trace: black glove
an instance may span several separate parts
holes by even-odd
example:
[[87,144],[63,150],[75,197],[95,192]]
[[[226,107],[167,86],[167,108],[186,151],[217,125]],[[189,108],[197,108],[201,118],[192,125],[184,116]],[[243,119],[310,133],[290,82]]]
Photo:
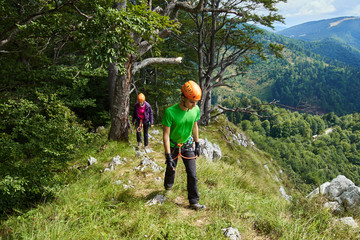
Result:
[[201,152],[200,146],[199,142],[195,142],[195,154],[196,156],[200,156]]
[[176,165],[175,161],[173,160],[171,154],[169,153],[165,153],[166,161],[167,166],[171,168],[171,169],[175,171]]

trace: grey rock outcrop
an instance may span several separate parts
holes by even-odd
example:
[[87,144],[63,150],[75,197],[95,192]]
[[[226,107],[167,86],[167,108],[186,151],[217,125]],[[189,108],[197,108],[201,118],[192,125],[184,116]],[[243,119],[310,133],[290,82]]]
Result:
[[291,201],[292,199],[292,197],[286,193],[286,192],[283,186],[281,186],[279,190],[283,198],[287,200],[287,201]]
[[353,182],[341,174],[334,179],[330,182],[327,182],[323,184],[318,188],[311,192],[307,197],[310,198],[321,195],[328,201],[325,203],[325,207],[333,211],[338,212],[345,210],[353,210],[360,207],[360,188],[356,186]]
[[91,156],[88,160],[88,164],[89,166],[97,163],[97,159]]
[[166,200],[167,198],[163,195],[159,194],[157,195],[152,199],[147,202],[146,205],[150,206],[153,205],[157,204],[159,205],[163,204]]
[[351,186],[344,192],[340,195],[340,198],[345,208],[349,210],[352,210],[359,206],[360,206],[360,188],[356,186]]
[[243,133],[241,133],[237,132],[239,133],[234,134],[236,133],[231,133],[231,135],[234,141],[238,144],[245,147],[255,147],[255,146],[254,142],[247,138],[245,134]]
[[199,139],[199,143],[201,150],[201,154],[204,155],[207,160],[211,161],[215,161],[221,159],[222,155],[220,147],[216,144],[212,143],[205,138],[206,139]]
[[148,138],[151,140],[155,140],[155,136],[154,138],[149,132],[148,134]]
[[340,221],[340,222],[353,228],[358,228],[358,225],[355,220],[351,217],[343,217],[345,218],[341,218]]
[[150,169],[155,172],[159,172],[163,171],[163,168],[159,166],[153,161],[148,157],[146,155],[142,160],[140,164],[136,167],[133,169],[136,170],[145,171],[146,169]]
[[118,154],[117,156],[113,157],[112,161],[109,163],[108,167],[104,169],[104,172],[109,171],[114,171],[116,167],[116,166],[121,165],[123,165],[127,163],[127,159],[125,158],[122,159]]
[[265,164],[264,165],[265,168],[269,173],[270,171],[269,167]]
[[330,182],[326,182],[323,184],[318,188],[314,189],[311,193],[307,195],[307,198],[311,199],[312,198],[319,195],[319,193],[322,195],[326,194],[325,193],[326,186],[327,188],[330,184]]
[[115,167],[119,165],[123,165],[127,163],[127,159],[125,158],[122,159],[118,154],[115,158],[114,156],[112,160],[109,165],[109,166],[113,166]]
[[331,201],[327,202],[324,204],[324,208],[329,209],[329,210],[334,212],[339,211],[343,211],[343,210],[342,206],[338,203],[340,202],[334,201]]
[[128,184],[123,184],[123,181],[119,180],[118,180],[113,183],[116,185],[122,185],[125,190],[132,188],[136,188],[135,187],[129,179]]
[[280,180],[276,175],[273,177],[276,182],[280,182]]
[[349,188],[355,186],[355,185],[352,181],[348,179],[344,176],[343,175],[339,175],[339,176],[332,180],[330,184],[326,187],[324,195],[327,198],[330,200],[338,200],[338,197],[346,191],[348,191]]
[[145,151],[143,151],[137,150],[136,153],[135,157],[137,158],[141,158],[142,157],[146,154]]
[[116,185],[121,185],[123,182],[120,180],[118,180],[113,183]]
[[160,131],[158,130],[154,130],[150,133],[154,135],[159,135],[160,133]]
[[222,229],[223,233],[224,236],[231,239],[232,240],[241,240],[241,236],[238,230],[238,229],[231,227],[227,228]]
[[96,129],[96,133],[100,133],[106,130],[104,126],[100,126]]

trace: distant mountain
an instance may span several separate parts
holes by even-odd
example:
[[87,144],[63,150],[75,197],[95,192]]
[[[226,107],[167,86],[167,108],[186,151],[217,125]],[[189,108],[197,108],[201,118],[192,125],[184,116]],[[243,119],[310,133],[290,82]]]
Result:
[[276,32],[277,34],[304,41],[304,48],[316,54],[326,57],[328,60],[341,62],[348,65],[356,67],[360,67],[360,17],[340,17],[336,18],[309,22],[298,25]]
[[270,32],[278,32],[288,28],[284,27],[286,26],[280,25],[276,25],[278,26],[274,26],[274,29],[267,27],[263,26],[259,26],[261,29],[266,30]]
[[294,26],[277,32],[279,34],[289,37],[302,40],[309,41],[329,41],[329,39],[335,40],[355,48],[360,52],[360,17],[351,16],[349,17],[342,17],[309,22]]
[[357,112],[360,108],[360,98],[358,93],[360,90],[360,52],[354,48],[333,38],[326,38],[316,41],[306,41],[288,37],[271,32],[267,32],[263,37],[262,42],[278,43],[284,45],[283,59],[276,59],[273,55],[268,55],[268,61],[258,60],[254,59],[254,64],[248,70],[246,75],[229,80],[229,84],[232,88],[222,88],[214,90],[213,99],[214,103],[222,102],[222,100],[232,96],[240,97],[245,96],[255,96],[262,100],[270,101],[274,99],[278,100],[283,104],[304,109],[309,112],[320,114],[334,112],[339,115]]

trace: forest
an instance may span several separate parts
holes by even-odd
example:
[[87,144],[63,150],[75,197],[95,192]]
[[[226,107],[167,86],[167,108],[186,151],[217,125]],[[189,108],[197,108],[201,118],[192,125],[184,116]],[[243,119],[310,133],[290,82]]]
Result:
[[[203,91],[203,99],[199,102],[202,114],[201,123],[207,125],[211,121],[212,107],[216,102],[228,107],[244,107],[258,104],[273,97],[290,106],[295,106],[304,99],[312,100],[308,103],[322,114],[291,112],[275,106],[264,106],[269,117],[265,119],[243,113],[226,113],[229,120],[240,126],[255,142],[258,147],[272,155],[299,184],[301,189],[320,184],[339,174],[344,174],[359,185],[359,141],[360,136],[359,115],[353,112],[359,109],[356,92],[359,88],[359,72],[353,68],[332,65],[324,61],[305,62],[300,60],[289,67],[284,59],[288,59],[288,47],[279,40],[271,42],[264,38],[264,31],[258,28],[256,24],[271,27],[274,22],[281,22],[283,18],[276,13],[275,0],[250,1],[249,5],[237,6],[241,1],[168,1],[168,5],[161,1],[153,1],[151,7],[147,1],[120,2],[104,0],[80,1],[0,1],[1,36],[0,43],[0,157],[0,208],[2,217],[16,209],[32,207],[33,203],[50,199],[55,188],[68,184],[74,176],[64,170],[80,149],[89,148],[98,140],[96,133],[99,126],[109,127],[109,141],[129,141],[130,124],[129,116],[137,94],[143,92],[153,107],[156,124],[160,123],[164,109],[179,100],[181,86],[185,80],[193,79],[198,82]],[[247,71],[260,82],[258,91],[223,95],[229,88],[246,83]],[[260,7],[268,11],[268,15],[258,15],[252,10]],[[271,66],[260,74],[252,69],[256,67]],[[333,129],[332,133],[324,134],[327,128]],[[65,172],[60,179],[57,172]],[[255,93],[264,93],[265,99]]]
[[[258,147],[271,155],[273,159],[281,165],[294,180],[301,191],[305,191],[310,187],[318,186],[334,178],[339,175],[345,175],[359,186],[360,168],[360,157],[359,153],[360,147],[359,141],[360,135],[360,117],[358,113],[345,115],[340,117],[332,113],[321,115],[315,115],[287,110],[283,108],[268,106],[266,107],[268,118],[260,118],[256,116],[251,116],[238,113],[226,113],[229,120],[235,123],[250,136]],[[228,107],[253,105],[261,103],[260,99],[255,98],[229,99],[224,101],[223,104]]]
[[[356,91],[359,86],[360,73],[358,64],[360,55],[348,47],[348,49],[338,42],[331,40],[319,42],[305,42],[270,33],[266,33],[262,38],[262,41],[270,40],[276,42],[285,46],[283,52],[282,58],[276,58],[273,56],[269,56],[267,61],[262,61],[258,59],[253,60],[255,63],[249,67],[247,74],[230,80],[232,88],[222,89],[217,89],[214,94],[213,101],[215,104],[221,101],[230,95],[240,97],[245,96],[250,97],[254,96],[264,101],[271,101],[275,99],[279,100],[282,104],[298,108],[310,113],[317,114],[323,114],[333,112],[340,116],[346,114],[350,114],[358,111],[359,107],[358,95]],[[326,49],[333,49],[327,52]]]

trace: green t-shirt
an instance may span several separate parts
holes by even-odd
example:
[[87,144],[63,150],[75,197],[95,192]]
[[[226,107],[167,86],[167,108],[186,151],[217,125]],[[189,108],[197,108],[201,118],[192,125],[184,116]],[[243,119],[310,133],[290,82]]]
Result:
[[[166,126],[170,127],[170,139],[177,143],[184,143],[189,140],[191,136],[194,123],[200,119],[200,110],[197,104],[193,109],[188,111],[182,110],[179,105],[180,104],[175,104],[165,110],[165,113],[162,120],[162,124]],[[175,144],[170,143],[172,148]]]

